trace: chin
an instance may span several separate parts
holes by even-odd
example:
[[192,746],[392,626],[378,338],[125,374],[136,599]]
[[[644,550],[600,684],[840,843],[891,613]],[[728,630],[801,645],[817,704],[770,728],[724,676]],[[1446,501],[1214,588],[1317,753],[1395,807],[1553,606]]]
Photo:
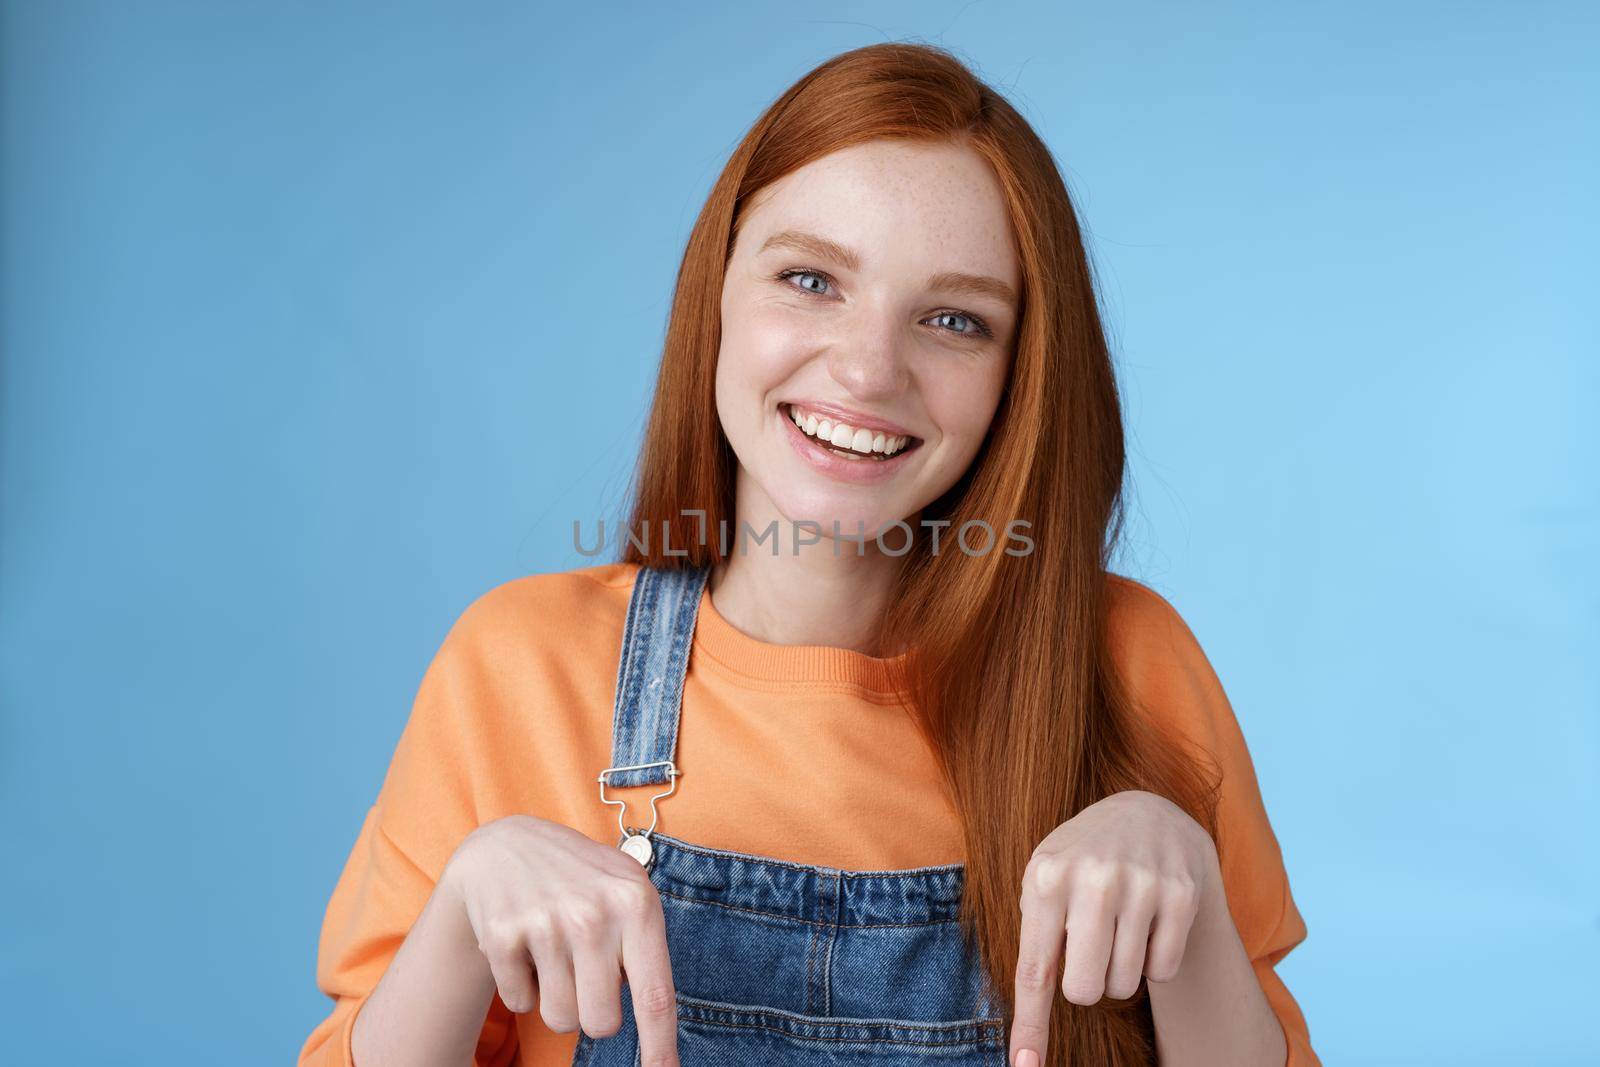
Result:
[[[814,498],[794,498],[778,501],[778,510],[790,523],[808,520],[819,524],[824,539],[832,539],[833,525],[837,521],[841,537],[854,537],[859,527],[869,539],[892,525],[901,516],[880,508],[863,509],[858,502],[841,501],[827,493]],[[841,545],[841,552],[854,547],[853,542]],[[890,541],[891,548],[899,541]]]

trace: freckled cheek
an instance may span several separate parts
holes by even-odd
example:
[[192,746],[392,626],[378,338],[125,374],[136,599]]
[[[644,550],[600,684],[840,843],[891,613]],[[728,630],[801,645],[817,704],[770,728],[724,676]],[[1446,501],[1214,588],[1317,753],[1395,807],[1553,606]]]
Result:
[[748,388],[763,393],[785,386],[817,350],[817,338],[814,330],[803,327],[792,317],[777,309],[745,309],[731,321],[725,316],[720,360],[729,365],[718,370],[727,371]]
[[998,386],[986,377],[948,376],[931,382],[925,379],[922,383],[924,397],[933,423],[939,428],[944,439],[943,448],[949,450],[952,460],[959,457],[963,463],[975,454],[992,421],[998,398]]

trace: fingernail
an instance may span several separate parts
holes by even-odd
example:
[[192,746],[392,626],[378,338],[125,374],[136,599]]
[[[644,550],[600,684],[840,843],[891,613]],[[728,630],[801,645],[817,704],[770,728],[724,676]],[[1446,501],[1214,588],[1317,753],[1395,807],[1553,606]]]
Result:
[[1014,1067],[1039,1067],[1039,1058],[1037,1052],[1031,1049],[1025,1049],[1019,1051],[1016,1057]]

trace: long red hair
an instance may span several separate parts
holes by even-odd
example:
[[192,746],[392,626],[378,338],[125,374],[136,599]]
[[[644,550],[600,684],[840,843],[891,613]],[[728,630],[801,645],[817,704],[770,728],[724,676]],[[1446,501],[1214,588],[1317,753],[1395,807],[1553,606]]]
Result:
[[[902,684],[942,769],[963,824],[966,869],[961,921],[1002,1000],[1010,999],[1018,952],[1021,880],[1033,850],[1054,828],[1091,804],[1121,790],[1144,789],[1172,799],[1215,837],[1215,778],[1138,711],[1119,679],[1108,633],[1109,560],[1121,531],[1125,453],[1119,398],[1090,268],[1072,201],[1049,150],[1015,109],[947,50],[924,44],[886,42],[839,54],[806,74],[760,115],[723,169],[692,230],[677,278],[661,368],[635,479],[628,531],[650,531],[648,543],[623,539],[621,561],[661,567],[709,565],[720,560],[718,529],[736,530],[734,456],[719,426],[714,388],[724,274],[745,205],[768,184],[833,151],[878,138],[964,142],[991,163],[1007,203],[1022,267],[1022,308],[1010,373],[988,435],[969,470],[921,518],[987,522],[998,535],[1012,519],[1027,519],[1034,548],[1028,555],[952,551],[931,552],[922,537],[905,557],[881,633],[884,648],[909,648]],[[1146,985],[1132,999],[1079,1007],[1057,996],[1046,1065],[1144,1065],[1157,1061]]]

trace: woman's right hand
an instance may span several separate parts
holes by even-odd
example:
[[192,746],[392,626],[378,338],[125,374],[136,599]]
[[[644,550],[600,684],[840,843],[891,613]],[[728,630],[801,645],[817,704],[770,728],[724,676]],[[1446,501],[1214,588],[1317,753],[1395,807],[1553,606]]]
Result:
[[633,858],[561,824],[527,815],[510,815],[482,825],[464,839],[448,863],[438,884],[459,902],[492,973],[500,998],[513,1013],[526,1013],[537,1003],[545,1025],[557,1032],[583,1031],[594,1038],[615,1034],[621,1027],[621,982],[626,976],[637,1024],[642,1067],[675,1067],[678,1063],[676,1002],[662,904],[644,868]]

